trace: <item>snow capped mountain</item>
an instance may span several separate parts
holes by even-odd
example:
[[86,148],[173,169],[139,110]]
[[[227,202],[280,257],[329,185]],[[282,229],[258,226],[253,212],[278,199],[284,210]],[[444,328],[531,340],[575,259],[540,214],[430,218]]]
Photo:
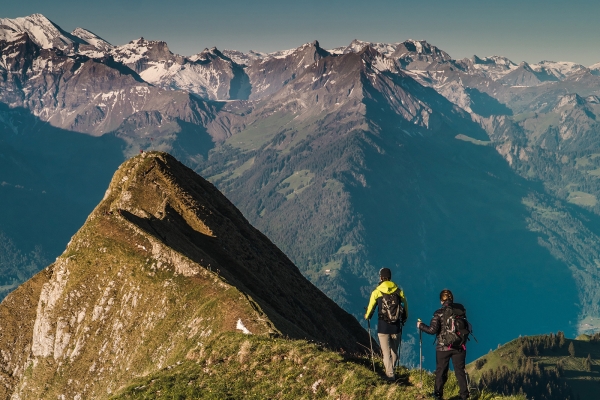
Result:
[[[23,76],[38,56],[40,52],[40,47],[33,42],[28,34],[24,33],[15,33],[9,37],[10,40],[0,38],[0,76],[11,76],[11,78]],[[13,79],[0,79],[0,91],[12,92]]]
[[591,65],[589,68],[590,72],[595,75],[600,75],[600,63],[598,63]]
[[480,73],[489,78],[497,81],[502,80],[505,84],[509,84],[513,83],[519,86],[523,86],[523,80],[519,83],[511,82],[511,77],[507,80],[502,78],[515,71],[520,70],[517,74],[522,74],[524,69],[531,75],[537,77],[533,79],[526,79],[528,83],[525,86],[531,86],[539,84],[543,82],[554,80],[562,80],[578,72],[586,70],[585,66],[571,62],[542,61],[536,64],[522,63],[518,65],[506,57],[497,56],[485,57],[481,58],[475,55],[470,59],[460,60],[464,63],[472,70]]
[[15,37],[15,34],[22,33],[27,33],[35,44],[45,49],[55,47],[64,50],[75,44],[89,44],[84,40],[65,31],[41,14],[34,14],[29,16],[12,19],[6,18],[0,18],[0,37]]
[[399,60],[403,68],[410,70],[426,70],[431,68],[432,64],[440,64],[451,61],[452,59],[449,54],[440,49],[435,46],[430,44],[424,40],[410,40],[400,43],[390,57]]
[[582,65],[571,62],[566,62],[542,61],[539,63],[530,65],[532,69],[537,72],[542,72],[553,75],[560,80],[562,80],[571,75],[578,72],[586,70],[587,68]]
[[14,41],[20,38],[24,35],[24,32],[14,30],[14,29],[6,27],[2,27],[4,28],[0,28],[0,40],[7,41]]
[[[79,27],[71,32],[71,35],[78,37],[97,49],[100,52],[106,52],[115,47],[107,41],[103,39],[99,36],[90,31]],[[80,53],[84,53],[84,51],[80,51]]]
[[298,77],[316,62],[331,55],[328,51],[321,48],[318,41],[305,44],[295,49],[277,53],[270,53],[269,56],[255,61],[245,68],[245,72],[248,76],[252,90],[249,99],[257,99],[274,93]]
[[[222,54],[238,64],[243,65],[249,65],[257,61],[262,62],[267,60],[276,59],[284,59],[294,53],[299,49],[305,46],[310,45],[310,43],[306,43],[298,48],[295,48],[268,53],[251,50],[247,53],[245,53],[235,50],[224,50]],[[318,44],[318,41],[313,42]]]
[[536,70],[526,62],[522,62],[518,67],[502,77],[500,81],[505,84],[515,87],[525,87],[536,86],[548,81],[559,81],[560,79],[543,67],[540,67]]
[[346,54],[352,52],[357,53],[363,50],[365,46],[369,46],[377,50],[381,55],[388,56],[394,52],[400,43],[389,44],[387,43],[381,43],[362,41],[355,38],[348,46],[335,48],[329,51],[330,53],[335,54]]
[[[253,62],[264,58],[269,55],[266,53],[256,52],[251,49],[248,53],[244,53],[240,51],[234,50],[229,50],[225,49],[222,53],[236,63],[240,65],[249,65]],[[189,59],[193,59],[194,55]]]
[[155,63],[183,63],[183,57],[172,53],[169,49],[166,42],[162,41],[148,41],[142,37],[123,45],[114,47],[110,50],[109,54],[118,62],[128,66],[135,71],[140,73],[150,66],[155,65]]
[[484,74],[486,76],[494,80],[498,80],[505,75],[517,69],[518,65],[505,57],[497,56],[485,57],[481,58],[475,55],[469,60],[473,69]]
[[[577,94],[575,93],[573,94],[569,94],[562,96],[557,104],[552,111],[557,112],[555,111],[560,111],[561,108],[568,106],[572,107],[585,105],[587,101]],[[592,102],[597,96],[590,96]]]
[[[510,88],[536,87],[543,84],[561,81],[584,74],[600,74],[600,63],[587,69],[577,63],[544,61],[537,64],[522,63],[518,65],[506,57],[496,56],[455,60],[446,52],[424,40],[408,40],[396,43],[381,43],[353,40],[349,45],[326,51],[315,41],[296,48],[268,53],[252,51],[246,53],[234,50],[219,51],[215,46],[189,57],[172,53],[165,41],[153,41],[140,38],[120,46],[113,46],[99,36],[83,28],[78,28],[69,34],[40,13],[26,17],[13,19],[0,19],[0,41],[15,44],[3,46],[0,68],[12,71],[20,71],[26,74],[37,73],[52,65],[49,61],[55,56],[47,53],[38,60],[39,48],[48,50],[52,48],[62,49],[70,57],[87,56],[118,69],[124,74],[137,73],[136,79],[166,90],[184,90],[202,99],[214,101],[231,100],[258,100],[274,94],[297,79],[323,58],[338,57],[348,54],[362,54],[367,48],[372,56],[368,62],[374,73],[389,73],[403,76],[407,74],[423,85],[433,88],[448,99],[468,112],[483,112],[475,103],[482,102],[488,106],[496,100],[496,105],[506,104],[511,98]],[[83,130],[97,132],[96,128],[87,127]],[[85,61],[79,59],[74,65]],[[554,99],[547,104],[556,104]]]
[[247,80],[244,76],[242,68],[215,48],[207,49],[200,53],[190,57],[185,57],[172,53],[165,42],[159,41],[149,41],[141,38],[124,45],[113,48],[109,53],[115,60],[127,66],[138,73],[142,79],[149,83],[166,89],[179,90],[185,90],[204,99],[215,100],[228,100],[234,98],[247,98],[248,87]]
[[248,79],[240,66],[224,55],[217,48],[211,48],[188,58],[175,59],[175,62],[168,60],[149,62],[146,69],[140,72],[140,76],[147,82],[165,88],[185,90],[195,94],[205,99],[216,100],[245,99],[249,94]]

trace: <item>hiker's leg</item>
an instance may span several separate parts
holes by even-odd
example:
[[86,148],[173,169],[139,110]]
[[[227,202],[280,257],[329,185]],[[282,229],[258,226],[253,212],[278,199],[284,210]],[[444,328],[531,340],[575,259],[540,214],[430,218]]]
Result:
[[396,365],[396,362],[399,356],[398,352],[398,348],[400,344],[401,339],[401,335],[399,334],[392,334],[391,336],[390,334],[391,358],[392,366]]
[[389,378],[393,378],[394,376],[392,358],[391,353],[393,345],[389,334],[384,334],[378,333],[378,337],[380,345],[382,352],[382,356],[385,369],[386,376]]
[[458,383],[460,389],[460,393],[461,399],[467,399],[469,395],[468,387],[467,385],[465,368],[466,360],[466,350],[463,351],[453,350],[452,361]]
[[441,351],[437,350],[436,353],[436,366],[435,391],[435,395],[441,398],[443,394],[443,389],[448,377],[449,362],[452,356],[452,351]]

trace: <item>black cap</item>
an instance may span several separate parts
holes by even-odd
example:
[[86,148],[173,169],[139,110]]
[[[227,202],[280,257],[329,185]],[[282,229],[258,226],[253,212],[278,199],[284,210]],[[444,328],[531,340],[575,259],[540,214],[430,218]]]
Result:
[[388,268],[381,268],[379,272],[380,277],[384,278],[391,279],[391,270]]

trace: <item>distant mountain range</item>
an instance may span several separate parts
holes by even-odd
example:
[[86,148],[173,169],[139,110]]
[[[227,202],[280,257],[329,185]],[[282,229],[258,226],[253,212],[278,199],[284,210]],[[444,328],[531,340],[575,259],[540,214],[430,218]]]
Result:
[[[597,142],[600,88],[600,63],[589,67],[567,62],[515,63],[500,56],[454,60],[448,53],[422,40],[390,44],[354,41],[347,47],[326,50],[316,40],[291,50],[269,53],[207,49],[193,56],[174,55],[164,42],[139,39],[117,47],[81,27],[70,33],[38,14],[23,18],[0,20],[0,178],[1,230],[24,255],[41,245],[48,258],[57,255],[100,198],[117,164],[142,150],[166,150],[215,184],[242,211],[247,219],[278,245],[311,281],[355,316],[360,316],[381,267],[389,266],[411,302],[411,316],[425,318],[434,310],[438,291],[449,286],[466,305],[486,344],[472,350],[478,355],[519,335],[563,330],[571,333],[599,330],[600,266],[600,150]],[[511,310],[510,325],[491,310]],[[7,286],[18,278],[6,272]]]

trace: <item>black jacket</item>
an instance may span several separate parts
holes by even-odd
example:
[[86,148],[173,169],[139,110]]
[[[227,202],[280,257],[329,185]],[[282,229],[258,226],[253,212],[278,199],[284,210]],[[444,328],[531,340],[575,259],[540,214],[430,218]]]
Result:
[[436,310],[434,313],[429,326],[423,323],[419,326],[420,330],[428,334],[436,335],[436,351],[446,351],[453,350],[446,347],[440,345],[441,339],[440,337],[443,323],[442,318],[444,310],[446,307],[450,306],[454,308],[460,309],[466,312],[462,304],[449,302],[445,302],[440,309]]

